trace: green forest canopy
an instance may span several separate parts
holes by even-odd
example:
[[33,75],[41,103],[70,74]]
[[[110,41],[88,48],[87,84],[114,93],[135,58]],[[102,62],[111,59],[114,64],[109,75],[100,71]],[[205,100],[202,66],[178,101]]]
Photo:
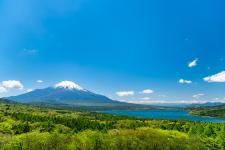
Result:
[[1,102],[0,105],[0,149],[35,149],[39,150],[52,149],[64,150],[71,149],[91,149],[110,149],[114,150],[119,149],[131,150],[135,149],[176,149],[180,150],[185,149],[225,149],[225,123],[205,123],[201,122],[179,121],[140,119],[131,117],[119,116],[89,112],[82,112],[57,109],[43,108],[26,105]]

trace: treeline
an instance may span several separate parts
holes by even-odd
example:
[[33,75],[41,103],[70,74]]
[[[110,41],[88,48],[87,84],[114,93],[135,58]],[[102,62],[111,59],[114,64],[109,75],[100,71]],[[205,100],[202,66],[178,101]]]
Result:
[[215,117],[225,118],[225,105],[223,105],[219,106],[205,107],[189,108],[190,113],[194,115],[204,116],[208,116]]
[[49,149],[68,150],[66,149],[91,150],[110,149],[114,150],[121,149],[133,150],[142,149],[151,150],[171,149],[175,150],[190,149],[225,149],[225,124],[221,123],[208,123],[184,121],[151,120],[105,114],[85,112],[78,112],[63,110],[46,109],[18,104],[0,103],[0,149],[33,149],[42,150]]
[[[51,128],[56,124],[60,124],[70,128],[73,129],[74,132],[77,132],[82,131],[87,129],[94,130],[104,130],[113,129],[113,124],[116,122],[109,121],[103,122],[96,120],[91,120],[87,118],[79,116],[75,118],[71,118],[71,116],[66,116],[62,115],[58,116],[54,115],[45,116],[39,115],[34,115],[26,113],[17,113],[13,112],[15,113],[9,114],[13,119],[20,120],[23,122],[28,122],[32,124],[33,123],[38,122],[42,122],[42,125],[40,126],[47,128],[43,131],[51,131]],[[26,124],[22,123],[25,125],[28,125]]]
[[[204,123],[198,122],[178,121],[174,121],[144,120],[146,119],[138,120],[121,120],[123,121],[112,119],[114,117],[106,117],[102,114],[100,115],[96,114],[91,117],[89,116],[85,117],[85,115],[79,116],[72,118],[72,116],[60,115],[35,115],[28,113],[18,113],[14,112],[9,115],[14,119],[19,120],[23,122],[22,124],[14,125],[16,130],[16,126],[22,126],[26,132],[30,122],[30,124],[37,122],[42,122],[42,127],[47,128],[43,131],[51,131],[51,130],[55,124],[60,124],[70,128],[75,132],[83,131],[87,129],[105,131],[111,129],[115,129],[119,128],[124,129],[135,129],[141,127],[148,127],[159,128],[165,130],[174,130],[190,134],[200,135],[206,137],[212,137],[214,138],[221,135],[225,135],[225,124],[221,123]],[[23,133],[22,131],[17,133]],[[99,116],[104,116],[102,118]]]

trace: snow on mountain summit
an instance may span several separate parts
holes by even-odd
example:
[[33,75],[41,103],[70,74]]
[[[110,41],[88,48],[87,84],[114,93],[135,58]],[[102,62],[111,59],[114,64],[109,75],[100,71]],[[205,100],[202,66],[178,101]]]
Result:
[[113,103],[114,101],[103,95],[97,94],[89,91],[83,88],[77,84],[71,81],[62,81],[60,82],[55,84],[55,85],[41,89],[37,89],[27,93],[16,96],[7,97],[6,99],[12,100],[17,102],[30,103],[43,103],[55,105],[55,104],[58,106],[62,105],[63,106],[67,105],[82,106],[96,106],[95,102],[96,103],[99,103],[99,107],[100,106],[106,103]]
[[71,81],[62,81],[54,85],[54,88],[63,88],[71,90],[84,90],[82,87],[75,83]]

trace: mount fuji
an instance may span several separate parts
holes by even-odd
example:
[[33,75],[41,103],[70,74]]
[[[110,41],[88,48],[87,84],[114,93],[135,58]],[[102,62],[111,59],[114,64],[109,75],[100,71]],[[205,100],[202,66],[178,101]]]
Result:
[[77,106],[99,106],[107,104],[119,103],[119,102],[111,100],[111,99],[103,95],[97,94],[89,91],[83,88],[77,84],[71,81],[63,81],[58,83],[53,86],[43,89],[39,89],[23,94],[16,96],[7,97],[6,99],[24,103],[40,103],[57,104],[61,104]]

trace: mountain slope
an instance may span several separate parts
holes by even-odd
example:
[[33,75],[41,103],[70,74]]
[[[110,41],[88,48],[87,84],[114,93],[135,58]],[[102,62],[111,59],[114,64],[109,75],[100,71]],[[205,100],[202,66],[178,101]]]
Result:
[[114,103],[114,101],[110,99],[105,96],[91,92],[70,81],[64,81],[57,84],[52,87],[50,87],[43,89],[38,89],[21,95],[9,97],[7,99],[25,103],[55,103],[64,104],[83,105],[93,104],[104,103]]
[[61,82],[54,85],[54,86],[43,89],[38,89],[30,92],[16,96],[6,97],[5,99],[11,100],[22,103],[26,103],[45,107],[63,108],[70,109],[90,110],[97,111],[95,110],[122,109],[164,109],[163,107],[151,106],[144,105],[138,104],[134,104],[116,101],[112,100],[106,96],[94,93],[87,90],[78,85],[73,82],[69,81],[63,81]]

